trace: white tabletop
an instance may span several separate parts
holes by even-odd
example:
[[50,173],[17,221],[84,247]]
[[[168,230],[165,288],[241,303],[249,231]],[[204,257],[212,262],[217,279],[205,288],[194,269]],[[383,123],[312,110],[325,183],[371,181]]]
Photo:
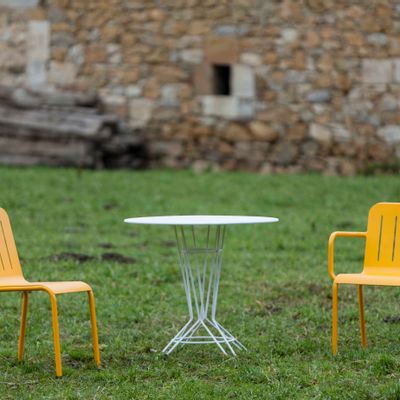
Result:
[[246,224],[257,224],[279,222],[278,218],[271,217],[249,216],[211,215],[178,215],[174,216],[156,216],[146,217],[128,218],[124,220],[124,222],[134,224],[163,225],[223,225]]

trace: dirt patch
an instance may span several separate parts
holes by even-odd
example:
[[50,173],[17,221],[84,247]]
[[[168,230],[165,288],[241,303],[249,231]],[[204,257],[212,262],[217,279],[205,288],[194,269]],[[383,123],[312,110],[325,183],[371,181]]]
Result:
[[166,240],[162,242],[162,245],[165,247],[176,247],[176,242],[172,240]]
[[118,204],[114,203],[107,203],[103,205],[103,208],[106,210],[110,210],[114,209],[118,207]]
[[391,324],[398,323],[400,323],[400,316],[387,316],[383,318],[383,322]]
[[105,249],[111,249],[115,247],[112,243],[100,243],[99,242],[98,247]]
[[50,256],[50,259],[55,262],[66,261],[86,262],[95,260],[96,259],[94,256],[86,255],[88,254],[69,252],[62,252],[62,253]]
[[134,258],[125,256],[121,254],[114,252],[108,252],[102,254],[101,259],[103,261],[108,261],[121,263],[128,264],[135,263],[136,261]]
[[269,314],[274,314],[278,313],[282,311],[282,307],[279,306],[272,303],[266,303],[262,301],[256,300],[256,303],[261,309]]

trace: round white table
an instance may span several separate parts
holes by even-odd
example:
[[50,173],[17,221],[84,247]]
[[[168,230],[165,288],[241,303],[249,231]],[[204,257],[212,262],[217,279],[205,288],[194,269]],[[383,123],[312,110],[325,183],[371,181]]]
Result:
[[124,222],[134,224],[157,225],[168,225],[174,228],[179,257],[181,271],[189,313],[189,320],[175,336],[169,342],[162,351],[169,355],[178,345],[215,343],[225,355],[227,350],[236,355],[234,348],[241,349],[246,349],[232,334],[217,321],[216,316],[218,291],[222,264],[222,256],[226,225],[249,224],[261,224],[279,222],[277,218],[269,217],[247,216],[192,215],[184,215],[180,216],[162,216],[131,218],[125,219]]

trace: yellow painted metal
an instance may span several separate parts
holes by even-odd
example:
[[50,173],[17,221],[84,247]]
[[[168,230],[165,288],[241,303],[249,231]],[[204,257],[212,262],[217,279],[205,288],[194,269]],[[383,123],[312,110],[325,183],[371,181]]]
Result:
[[88,284],[79,281],[59,282],[29,282],[24,278],[12,232],[11,226],[8,215],[4,209],[0,208],[0,292],[17,291],[21,291],[23,296],[19,343],[18,344],[18,359],[21,361],[23,357],[27,318],[29,293],[33,291],[44,291],[48,293],[50,298],[52,313],[53,336],[55,356],[56,372],[57,377],[62,377],[62,368],[58,319],[57,294],[77,292],[87,292],[88,294],[90,315],[92,328],[92,337],[94,358],[97,365],[100,366],[100,357],[94,297],[92,289]]
[[[400,203],[392,203],[382,202],[374,205],[370,210],[368,220],[367,232],[335,232],[330,235],[328,246],[328,272],[333,281],[332,306],[332,350],[333,354],[337,354],[338,320],[338,284],[353,284],[358,286],[358,298],[360,317],[360,323],[361,341],[363,348],[367,345],[364,310],[363,285],[400,286]],[[336,275],[334,271],[334,244],[337,237],[354,237],[366,239],[364,261],[364,267],[362,273],[348,274],[340,274]]]

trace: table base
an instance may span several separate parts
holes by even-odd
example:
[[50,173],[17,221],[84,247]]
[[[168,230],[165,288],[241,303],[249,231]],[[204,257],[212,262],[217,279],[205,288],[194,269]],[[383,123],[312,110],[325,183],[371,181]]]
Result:
[[233,335],[216,320],[217,301],[222,261],[222,256],[225,231],[225,226],[221,226],[197,228],[197,231],[202,231],[205,236],[199,238],[194,226],[185,229],[181,227],[174,227],[179,255],[180,265],[189,313],[189,320],[162,351],[168,355],[179,346],[190,344],[216,344],[223,353],[236,355],[234,348],[241,350],[246,350],[245,346],[240,343]]

